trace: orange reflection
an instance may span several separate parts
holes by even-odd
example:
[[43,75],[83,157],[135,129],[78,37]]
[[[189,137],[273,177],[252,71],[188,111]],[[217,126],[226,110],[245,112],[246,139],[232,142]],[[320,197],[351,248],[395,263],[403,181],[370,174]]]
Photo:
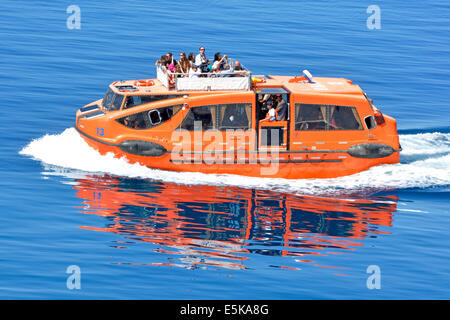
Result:
[[[369,235],[373,237],[382,232],[377,229],[381,226],[391,227],[392,221],[392,214],[396,209],[397,197],[387,197],[375,200],[353,200],[331,199],[308,196],[299,196],[269,191],[244,189],[235,187],[203,186],[193,186],[144,180],[119,178],[106,176],[90,176],[77,180],[76,195],[84,201],[80,212],[99,215],[109,220],[105,227],[82,226],[83,229],[111,232],[125,236],[124,244],[130,241],[148,242],[159,247],[152,251],[178,258],[177,263],[169,262],[155,262],[150,265],[166,265],[193,268],[212,266],[235,269],[244,269],[246,260],[253,254],[274,255],[292,257],[298,262],[315,262],[313,256],[324,255],[342,254],[363,245],[361,240]],[[291,266],[277,266],[281,268],[297,269]],[[127,248],[121,243],[116,248]],[[340,268],[331,266],[316,265],[321,267]]]

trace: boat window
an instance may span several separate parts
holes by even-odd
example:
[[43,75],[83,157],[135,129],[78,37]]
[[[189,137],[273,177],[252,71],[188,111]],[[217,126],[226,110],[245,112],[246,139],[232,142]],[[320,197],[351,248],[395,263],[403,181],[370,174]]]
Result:
[[102,105],[103,109],[110,111],[117,110],[119,110],[122,104],[124,97],[124,96],[120,94],[116,94],[111,88],[108,88],[108,89],[103,100],[102,101]]
[[235,103],[233,104],[224,104],[205,106],[195,107],[191,108],[182,123],[180,128],[188,130],[194,131],[195,123],[197,121],[201,121],[201,130],[218,129],[216,130],[239,129],[249,129],[251,126],[251,109],[252,105],[249,103]]
[[161,119],[159,111],[156,109],[152,110],[150,110],[148,115],[151,123],[152,125],[156,125],[160,123],[161,121]]
[[194,128],[199,128],[202,130],[208,130],[214,128],[214,124],[213,119],[216,119],[215,115],[216,113],[215,106],[202,106],[196,107],[191,108],[182,123],[180,128],[192,131],[194,131]]
[[218,125],[217,129],[221,130],[234,129],[249,129],[251,126],[251,104],[239,103],[234,104],[227,104],[217,105],[218,115]]
[[182,107],[182,105],[174,105],[176,106],[165,107],[149,110],[129,115],[115,120],[123,125],[135,129],[148,129],[154,127],[167,121],[177,113]]
[[110,111],[119,110],[122,104],[124,97],[123,95],[118,95],[118,93],[115,97],[113,102],[110,108],[109,109]]
[[139,105],[158,101],[163,100],[178,98],[182,96],[183,95],[131,95],[127,97],[126,102],[124,106],[124,109],[133,107]]
[[370,116],[365,117],[365,119],[364,119],[367,129],[369,129],[370,130],[375,128],[376,127],[376,123],[374,117],[370,115]]
[[363,129],[361,124],[355,107],[341,106],[327,106],[328,110],[328,117],[330,125],[328,129],[331,130],[361,130]]
[[345,106],[310,104],[301,104],[297,103],[295,106],[295,130],[308,131],[340,130],[361,130],[363,129],[355,107]]
[[102,107],[108,110],[110,107],[113,101],[115,95],[114,91],[110,88],[108,88],[108,89],[103,100],[102,101]]
[[295,104],[296,121],[295,122],[295,130],[326,130],[326,107],[321,107],[321,105],[309,104]]

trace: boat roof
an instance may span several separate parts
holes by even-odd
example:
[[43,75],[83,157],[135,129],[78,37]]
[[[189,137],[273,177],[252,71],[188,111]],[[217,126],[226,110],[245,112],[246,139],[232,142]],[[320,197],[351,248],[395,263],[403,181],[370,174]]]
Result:
[[353,84],[353,82],[347,79],[343,78],[319,77],[314,77],[311,83],[303,77],[283,76],[270,75],[264,83],[260,83],[255,87],[263,89],[270,87],[282,87],[292,93],[315,94],[321,93],[326,94],[363,94],[362,89],[357,85]]
[[[154,94],[184,94],[197,93],[197,94],[245,91],[253,90],[258,93],[288,93],[311,94],[345,94],[356,95],[363,94],[362,89],[351,81],[344,78],[314,77],[311,83],[303,77],[294,76],[267,75],[269,76],[256,76],[264,80],[252,84],[250,88],[239,90],[227,90],[226,87],[214,90],[177,90],[174,88],[169,88],[157,79],[149,79],[153,84],[149,86],[136,86],[136,80],[116,81],[112,86],[120,93],[125,93],[133,95]],[[124,88],[133,86],[133,90],[119,90],[120,87]]]

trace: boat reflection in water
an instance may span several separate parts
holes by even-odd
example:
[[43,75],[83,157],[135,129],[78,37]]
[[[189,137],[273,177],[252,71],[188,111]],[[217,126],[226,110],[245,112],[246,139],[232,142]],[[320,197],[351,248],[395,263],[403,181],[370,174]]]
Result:
[[[105,227],[82,226],[83,229],[110,232],[124,236],[124,244],[141,242],[153,244],[150,249],[154,252],[167,255],[165,259],[156,259],[147,264],[177,266],[188,268],[200,268],[210,266],[237,269],[248,269],[248,262],[255,254],[285,257],[292,257],[291,262],[315,263],[314,257],[349,252],[363,245],[362,239],[375,236],[386,231],[379,231],[380,227],[390,227],[392,222],[392,213],[396,211],[397,201],[396,197],[384,197],[373,200],[347,200],[293,195],[269,191],[217,186],[191,186],[153,181],[102,176],[90,176],[78,180],[75,186],[77,196],[84,200],[81,212],[102,216],[109,220]],[[292,269],[297,267],[283,266]]]

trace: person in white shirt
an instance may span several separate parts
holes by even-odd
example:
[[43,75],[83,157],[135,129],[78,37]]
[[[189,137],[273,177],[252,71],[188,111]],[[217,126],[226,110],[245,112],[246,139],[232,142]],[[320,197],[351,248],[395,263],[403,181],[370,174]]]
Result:
[[276,121],[276,112],[274,108],[273,109],[273,104],[272,100],[268,100],[267,103],[268,113],[267,111],[266,118],[262,120],[260,120],[260,122],[269,121]]
[[197,66],[195,65],[194,65],[190,68],[189,73],[189,78],[198,78],[201,73],[201,72]]
[[204,72],[208,72],[207,67],[208,66],[210,61],[209,60],[205,53],[205,49],[203,46],[199,48],[199,53],[195,58],[195,65],[200,68],[201,71]]
[[217,64],[215,65],[213,65],[212,70],[211,77],[229,77],[233,75],[234,73],[233,67],[232,69],[231,66],[227,65],[226,65],[224,70],[220,70],[220,66]]
[[223,55],[223,57],[220,52],[216,52],[214,56],[213,68],[214,70],[214,66],[218,66],[219,70],[223,70],[228,63],[228,59],[227,55]]

